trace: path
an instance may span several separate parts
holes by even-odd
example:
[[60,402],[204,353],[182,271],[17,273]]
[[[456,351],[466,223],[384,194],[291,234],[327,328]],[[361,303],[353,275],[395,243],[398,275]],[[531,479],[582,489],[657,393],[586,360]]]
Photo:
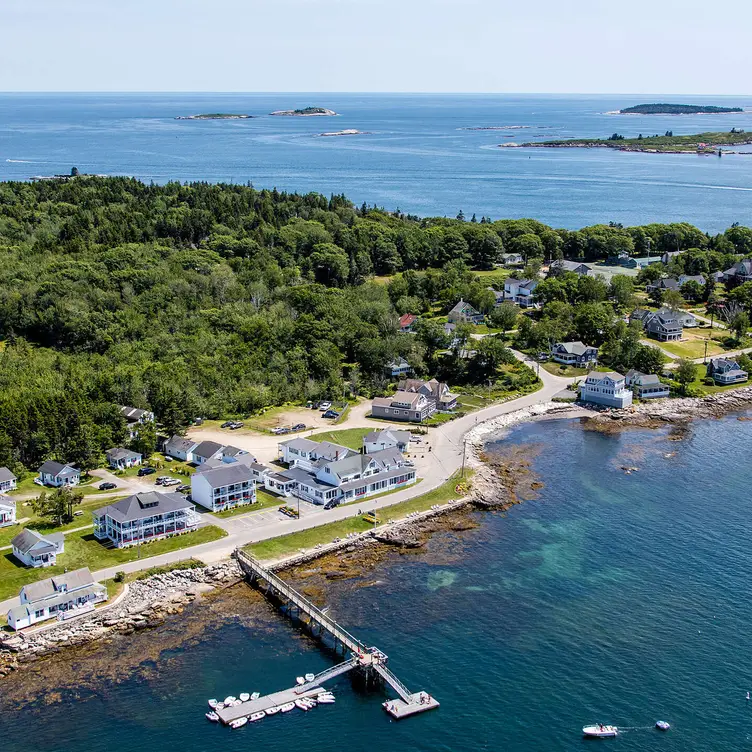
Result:
[[[118,570],[129,573],[157,566],[168,565],[191,558],[197,558],[208,564],[228,558],[237,547],[316,527],[327,523],[359,516],[366,511],[380,510],[427,493],[439,487],[462,467],[463,455],[463,438],[467,432],[481,422],[549,401],[559,392],[571,384],[574,379],[555,376],[540,368],[540,376],[543,386],[536,392],[502,403],[490,406],[452,421],[430,429],[429,438],[432,450],[414,461],[418,476],[424,481],[380,498],[363,500],[360,504],[341,505],[330,510],[301,502],[301,519],[295,520],[277,514],[267,515],[269,509],[219,520],[207,514],[203,518],[219,525],[228,532],[227,536],[219,540],[121,564],[95,572],[94,577],[99,581],[113,577]],[[18,598],[0,602],[0,615],[18,604]],[[536,368],[536,363],[520,353],[515,352],[516,356],[532,368]],[[275,443],[275,455],[279,437],[271,436]],[[348,421],[348,427],[356,427]]]

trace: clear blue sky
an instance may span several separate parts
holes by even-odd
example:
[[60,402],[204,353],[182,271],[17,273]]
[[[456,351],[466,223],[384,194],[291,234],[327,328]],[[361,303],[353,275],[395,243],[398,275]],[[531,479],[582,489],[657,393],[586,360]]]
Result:
[[750,0],[729,0],[717,6],[701,0],[369,0],[0,0],[0,91],[337,91],[625,93],[749,94],[751,6]]

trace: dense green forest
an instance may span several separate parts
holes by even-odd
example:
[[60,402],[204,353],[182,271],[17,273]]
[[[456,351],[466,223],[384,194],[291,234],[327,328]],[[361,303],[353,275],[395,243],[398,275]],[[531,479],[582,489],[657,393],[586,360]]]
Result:
[[601,225],[577,231],[556,230],[534,220],[423,219],[352,204],[342,196],[301,195],[256,190],[249,186],[194,184],[147,185],[130,178],[78,178],[70,180],[0,184],[0,465],[31,468],[52,455],[85,466],[92,453],[124,441],[124,427],[116,405],[151,406],[167,433],[183,429],[195,416],[241,415],[281,402],[353,393],[368,394],[384,388],[384,365],[398,354],[408,359],[419,375],[436,375],[455,383],[484,383],[506,355],[490,337],[471,360],[436,357],[448,344],[443,328],[428,317],[413,337],[398,334],[398,314],[447,311],[462,296],[486,312],[493,308],[494,296],[473,270],[491,270],[503,251],[521,252],[532,265],[545,257],[595,260],[624,250],[631,254],[694,249],[680,258],[689,274],[725,268],[741,254],[752,252],[752,230],[737,226],[714,238],[687,224],[635,226]]

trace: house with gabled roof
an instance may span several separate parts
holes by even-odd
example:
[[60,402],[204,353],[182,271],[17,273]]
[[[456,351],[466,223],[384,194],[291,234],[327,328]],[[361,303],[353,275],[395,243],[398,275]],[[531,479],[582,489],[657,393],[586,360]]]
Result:
[[551,262],[549,266],[549,271],[548,276],[554,276],[567,272],[571,272],[583,276],[589,275],[592,271],[591,267],[584,263],[563,259],[559,259]]
[[199,443],[192,439],[186,438],[179,435],[174,435],[165,443],[163,451],[166,455],[174,459],[190,463],[194,461],[193,452],[195,448],[199,446]]
[[410,313],[406,313],[399,317],[399,328],[402,333],[413,333],[414,329],[414,326],[418,319],[417,315]]
[[141,492],[133,495],[97,510],[93,512],[94,536],[99,540],[109,540],[117,548],[126,547],[196,530],[201,518],[196,512],[193,505],[180,493]]
[[154,422],[155,418],[154,413],[148,410],[126,406],[119,406],[120,413],[126,420],[128,429],[129,437],[132,441],[137,436],[139,427],[140,426],[149,422]]
[[748,372],[741,368],[740,364],[733,358],[718,357],[711,359],[706,368],[706,375],[714,380],[718,385],[727,385],[746,382],[748,379]]
[[141,454],[122,447],[115,447],[107,450],[105,454],[109,467],[115,470],[122,470],[141,465],[143,458]]
[[436,379],[432,379],[428,381],[417,379],[406,379],[398,383],[398,390],[423,394],[434,405],[434,411],[449,412],[456,407],[457,397],[450,390],[447,384]]
[[59,488],[75,486],[80,483],[80,471],[71,465],[51,460],[47,460],[38,470],[38,482],[42,485]]
[[10,470],[6,467],[0,467],[0,494],[17,489],[17,476]]
[[371,454],[384,450],[396,449],[403,453],[408,448],[412,435],[409,431],[405,431],[394,429],[386,429],[379,431],[374,431],[370,432],[363,437],[363,451],[367,454]]
[[56,564],[56,556],[64,552],[64,535],[60,533],[52,533],[44,535],[30,528],[25,528],[11,540],[11,546],[14,557],[27,566],[35,568],[52,566]]
[[462,299],[449,311],[447,318],[449,322],[456,323],[483,324],[484,320],[484,315],[467,302]]
[[522,280],[511,277],[504,280],[504,297],[506,301],[515,303],[524,308],[535,307],[536,305],[534,294],[539,282],[537,279],[524,279]]
[[82,568],[23,586],[20,592],[20,605],[11,609],[7,615],[8,625],[16,631],[51,618],[56,618],[62,621],[88,612],[94,609],[96,604],[107,600],[107,587],[95,581],[88,568]]
[[625,377],[617,372],[601,372],[591,371],[579,388],[579,399],[582,401],[620,409],[632,404],[633,394],[631,390],[627,388]]
[[584,368],[597,366],[598,348],[586,345],[580,341],[571,341],[569,342],[562,342],[554,344],[551,349],[551,358],[555,361],[561,364]]
[[429,401],[424,394],[414,392],[398,390],[395,394],[389,397],[377,397],[373,399],[371,414],[374,417],[401,421],[422,422],[435,412],[434,403]]
[[353,449],[327,441],[319,442],[304,438],[296,438],[279,443],[282,461],[293,467],[300,467],[309,471],[313,470],[317,463],[324,461],[336,461],[357,454]]
[[234,463],[222,463],[217,467],[196,472],[191,477],[191,499],[210,511],[215,512],[255,503],[256,499],[256,484],[253,471],[249,465]]
[[696,326],[696,321],[692,315],[685,312],[676,312],[666,308],[662,308],[655,312],[643,309],[635,309],[630,316],[630,323],[636,321],[641,322],[647,335],[661,341],[675,341],[681,339],[683,332],[683,321],[690,316]]
[[15,524],[16,520],[16,501],[8,496],[0,495],[0,527],[3,527]]
[[657,375],[653,374],[646,374],[634,369],[630,369],[625,376],[625,383],[628,388],[632,389],[634,396],[642,400],[664,398],[670,397],[670,389],[666,384],[662,383]]
[[752,281],[752,259],[744,259],[737,262],[729,269],[723,272],[723,280],[726,282],[731,282],[737,284],[741,284],[748,281]]
[[412,368],[408,362],[402,357],[397,357],[388,363],[385,367],[386,375],[391,378],[402,378],[411,373]]

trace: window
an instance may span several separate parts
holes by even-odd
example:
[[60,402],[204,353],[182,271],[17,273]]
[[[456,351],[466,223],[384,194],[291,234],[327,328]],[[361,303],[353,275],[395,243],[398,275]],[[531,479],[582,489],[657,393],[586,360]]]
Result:
[[36,610],[34,614],[35,618],[42,618],[44,615],[44,609],[40,609],[42,610]]

